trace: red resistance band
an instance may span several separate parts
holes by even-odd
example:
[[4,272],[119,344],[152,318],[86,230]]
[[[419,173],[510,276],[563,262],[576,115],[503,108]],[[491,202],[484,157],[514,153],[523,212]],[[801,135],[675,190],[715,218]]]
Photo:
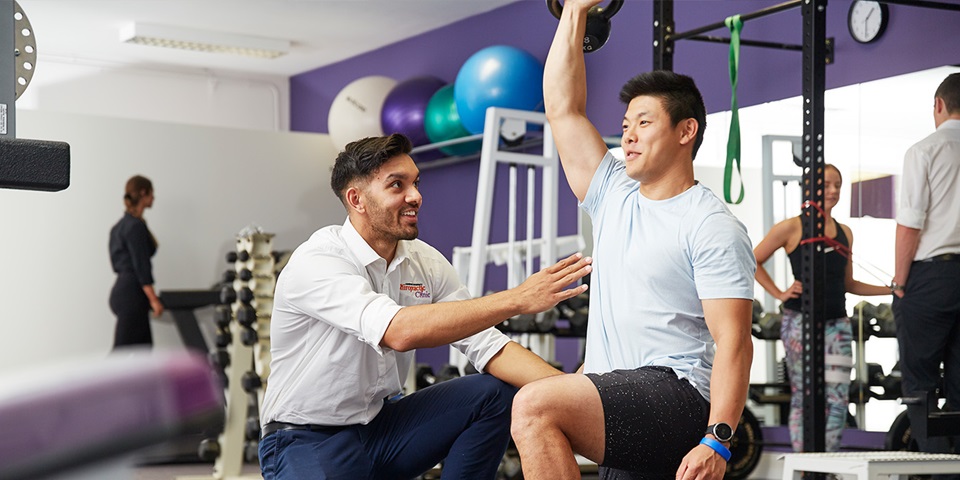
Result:
[[[835,251],[847,258],[848,260],[852,260],[852,253],[850,248],[834,239],[823,236],[800,240],[800,245],[819,242],[822,242],[828,246],[833,247]],[[826,217],[825,213],[820,206],[814,203],[808,201],[803,204],[802,208],[806,208],[812,205],[822,216]]]

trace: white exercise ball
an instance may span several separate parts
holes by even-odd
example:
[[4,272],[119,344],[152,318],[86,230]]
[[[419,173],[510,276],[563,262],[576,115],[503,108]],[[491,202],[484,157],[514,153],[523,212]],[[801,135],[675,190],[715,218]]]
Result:
[[383,105],[387,96],[396,84],[396,80],[383,76],[367,76],[355,80],[344,87],[336,96],[331,105],[328,116],[328,132],[335,147],[341,150],[347,143],[371,136],[380,136],[384,134],[381,125],[381,114]]

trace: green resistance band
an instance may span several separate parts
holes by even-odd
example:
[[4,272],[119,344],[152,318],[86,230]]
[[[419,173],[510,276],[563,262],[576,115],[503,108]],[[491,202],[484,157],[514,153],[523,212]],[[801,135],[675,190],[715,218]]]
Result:
[[[729,67],[731,88],[731,119],[727,147],[727,154],[724,175],[724,195],[726,203],[740,204],[744,197],[744,191],[741,173],[741,149],[740,126],[738,110],[737,93],[740,43],[740,35],[743,25],[739,14],[725,19],[725,24],[731,31]],[[740,185],[740,194],[736,201],[732,200],[731,192],[732,172],[734,163],[736,164],[737,174]]]

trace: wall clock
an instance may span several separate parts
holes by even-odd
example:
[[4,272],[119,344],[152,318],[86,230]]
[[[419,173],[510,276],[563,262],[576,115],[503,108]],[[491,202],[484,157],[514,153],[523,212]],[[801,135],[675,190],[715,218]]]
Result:
[[848,28],[851,35],[857,42],[864,43],[870,43],[880,38],[883,34],[886,28],[889,15],[887,5],[878,1],[856,0],[852,2],[848,15]]

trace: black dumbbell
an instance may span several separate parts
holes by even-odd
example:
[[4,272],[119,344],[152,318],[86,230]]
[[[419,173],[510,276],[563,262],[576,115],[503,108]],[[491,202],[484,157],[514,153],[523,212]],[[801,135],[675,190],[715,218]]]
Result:
[[237,253],[233,251],[226,253],[226,261],[229,263],[235,263],[237,260]]
[[253,278],[253,274],[251,270],[244,268],[239,273],[239,278],[243,281],[248,281]]
[[535,330],[535,314],[520,314],[509,318],[503,323],[509,332],[530,332]]
[[[598,50],[605,44],[609,37],[611,30],[611,19],[617,13],[624,3],[624,0],[612,0],[608,6],[595,5],[589,9],[586,18],[583,42],[582,48],[585,53],[589,53]],[[558,0],[548,0],[547,5],[551,13],[557,18],[561,19],[562,6]]]
[[436,383],[440,383],[451,379],[460,377],[461,373],[459,367],[450,364],[446,364],[442,366],[440,371],[436,377]]
[[247,262],[250,258],[250,253],[244,250],[237,252],[237,259],[242,262]]
[[763,307],[761,303],[758,299],[753,299],[752,324],[758,324],[762,318],[764,313]]
[[780,338],[780,333],[782,322],[782,314],[778,313],[765,313],[759,320],[758,322],[752,325],[752,333],[756,338],[766,340],[775,340]]
[[257,332],[253,329],[248,327],[244,327],[241,331],[241,343],[246,346],[252,346],[256,344],[259,340]]
[[565,319],[569,322],[570,329],[573,334],[581,336],[585,335],[589,312],[589,296],[585,293],[581,293],[576,296],[561,302],[557,306],[560,318]]
[[222,349],[218,349],[209,354],[209,359],[212,365],[222,370],[228,367],[230,363],[230,355],[226,350]]
[[219,329],[218,327],[215,339],[215,343],[217,347],[221,349],[225,348],[231,344],[232,340],[232,336],[228,329]]
[[200,459],[206,462],[213,462],[220,456],[221,452],[220,446],[217,440],[212,438],[206,438],[201,441],[198,448],[198,455]]
[[902,377],[897,363],[891,370],[880,382],[884,392],[877,398],[884,400],[894,400],[900,398],[902,391]]
[[226,329],[229,325],[232,319],[232,308],[228,305],[218,305],[215,310],[214,317],[215,323],[219,328]]
[[259,440],[261,430],[260,425],[259,419],[256,417],[248,417],[246,421],[245,430],[245,439],[251,441],[255,440]]
[[248,393],[253,393],[257,391],[262,385],[262,381],[259,375],[255,372],[251,371],[247,371],[242,375],[241,380],[241,385],[244,391]]
[[237,294],[233,287],[228,285],[226,285],[221,288],[220,295],[220,303],[226,305],[232,304],[237,298]]
[[875,336],[885,338],[896,338],[896,325],[892,309],[890,304],[884,303],[878,305],[876,309],[876,314],[874,320],[876,327],[874,334]]
[[242,303],[247,304],[251,303],[254,299],[254,294],[252,290],[248,287],[244,286],[239,290],[238,294],[239,298]]
[[[236,316],[239,324],[246,327],[250,327],[257,319],[257,313],[255,308],[248,304],[248,302],[244,302],[244,304],[238,307]],[[243,292],[241,290],[241,297],[243,296]]]
[[415,370],[415,381],[417,390],[426,388],[436,383],[436,377],[431,366],[425,363],[417,363]]
[[586,307],[588,307],[589,303],[589,297],[588,293],[584,292],[577,295],[566,300],[562,302],[567,305],[574,310]]
[[555,328],[556,322],[560,315],[559,310],[555,307],[554,307],[546,311],[538,313],[534,317],[534,327],[535,331],[543,333],[549,332]]
[[881,365],[874,363],[867,363],[866,366],[865,382],[870,386],[882,386],[883,380],[886,376]]
[[231,269],[229,269],[224,272],[223,277],[222,279],[223,283],[231,283],[237,278],[237,274],[235,270]]

